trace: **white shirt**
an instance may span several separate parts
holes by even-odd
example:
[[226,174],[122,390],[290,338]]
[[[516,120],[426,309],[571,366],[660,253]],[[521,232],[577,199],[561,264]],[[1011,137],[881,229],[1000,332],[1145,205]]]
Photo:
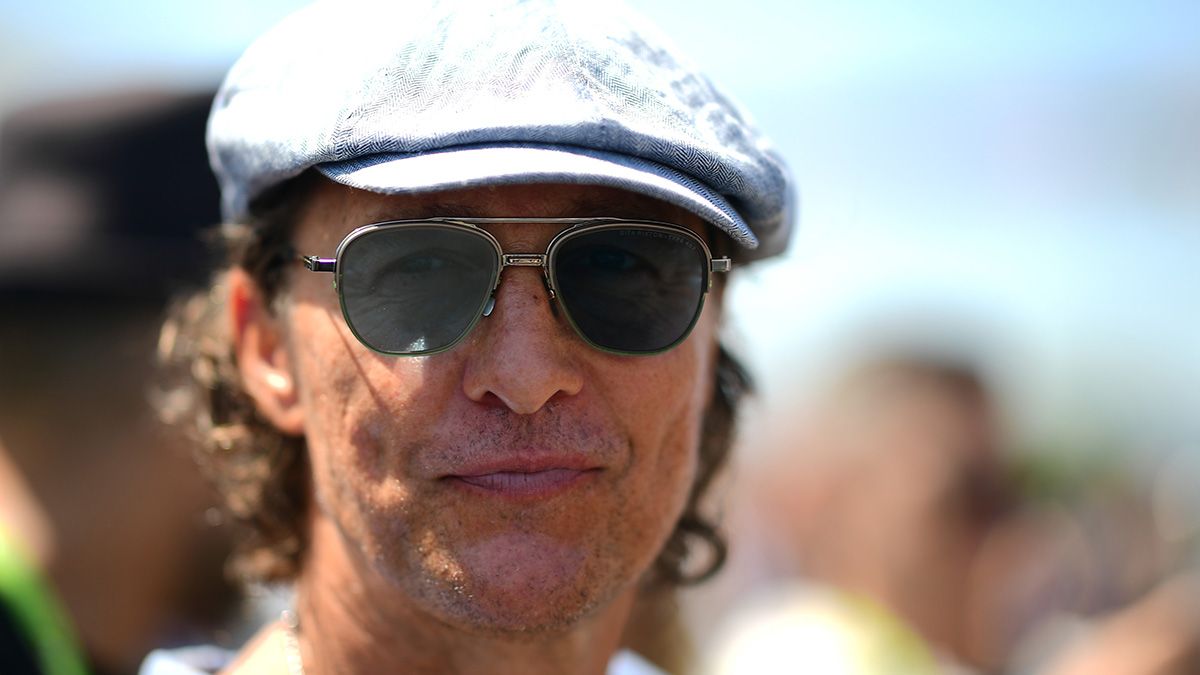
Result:
[[[229,665],[235,657],[235,652],[217,647],[206,645],[169,650],[156,650],[150,653],[142,663],[138,675],[210,675]],[[611,659],[606,670],[606,675],[666,675],[665,673],[639,655],[629,650],[619,650]]]

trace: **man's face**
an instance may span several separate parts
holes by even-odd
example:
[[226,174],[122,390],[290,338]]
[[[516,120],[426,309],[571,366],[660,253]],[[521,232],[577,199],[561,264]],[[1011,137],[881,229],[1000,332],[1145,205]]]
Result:
[[[498,631],[562,628],[629,589],[654,560],[681,513],[696,472],[700,426],[713,379],[719,298],[712,296],[690,338],[664,354],[634,357],[603,353],[579,339],[549,299],[538,268],[506,268],[492,313],[452,350],[420,358],[377,355],[355,340],[343,319],[328,275],[292,273],[280,320],[289,370],[294,377],[311,459],[317,519],[332,522],[370,592],[401,594],[412,608],[456,625]],[[531,186],[482,188],[415,196],[384,196],[323,182],[299,221],[294,243],[300,253],[330,255],[347,232],[369,222],[437,216],[518,217],[614,216],[669,221],[699,229],[698,219],[668,205],[620,190],[581,186]],[[488,227],[507,252],[542,252],[561,226],[511,224]],[[305,564],[320,564],[317,549]]]

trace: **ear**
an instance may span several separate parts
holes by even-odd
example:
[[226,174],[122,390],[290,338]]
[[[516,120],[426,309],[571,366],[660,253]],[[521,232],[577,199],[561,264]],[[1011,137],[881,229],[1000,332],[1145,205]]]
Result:
[[279,318],[272,313],[258,285],[244,269],[236,268],[229,272],[227,284],[229,320],[237,363],[244,388],[255,402],[258,412],[282,432],[287,434],[300,435],[304,432],[304,419],[295,375],[292,369]]

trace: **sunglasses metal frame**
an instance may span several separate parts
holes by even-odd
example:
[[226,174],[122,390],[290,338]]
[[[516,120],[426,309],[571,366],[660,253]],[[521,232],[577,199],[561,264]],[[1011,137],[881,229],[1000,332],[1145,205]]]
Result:
[[[482,318],[490,315],[494,307],[494,295],[500,284],[503,270],[507,267],[540,267],[550,301],[558,303],[573,331],[589,345],[601,351],[623,355],[650,355],[665,352],[676,346],[689,336],[700,316],[715,273],[727,273],[733,268],[730,257],[714,258],[705,240],[687,227],[659,221],[603,217],[581,218],[497,218],[439,217],[435,218],[385,221],[361,226],[350,232],[339,244],[333,257],[302,256],[301,261],[308,270],[314,272],[332,272],[344,320],[358,341],[373,351],[390,356],[425,356],[449,350],[458,345],[475,327]],[[408,227],[438,225],[469,232],[488,241],[495,250],[497,263],[486,299],[474,314],[473,319],[451,343],[433,349],[403,352],[382,350],[372,345],[359,334],[350,318],[339,282],[342,275],[343,253],[349,245],[359,238],[374,233]],[[581,235],[599,230],[630,228],[663,231],[688,237],[700,246],[706,262],[703,288],[698,305],[687,328],[677,340],[660,349],[649,351],[623,351],[602,346],[592,340],[579,328],[566,305],[559,297],[555,272],[550,265],[556,251],[563,243]],[[480,225],[515,224],[568,225],[551,239],[544,253],[506,253],[496,237]]]

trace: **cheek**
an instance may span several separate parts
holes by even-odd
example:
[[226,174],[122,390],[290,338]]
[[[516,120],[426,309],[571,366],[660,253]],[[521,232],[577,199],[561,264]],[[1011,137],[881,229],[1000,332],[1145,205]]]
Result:
[[704,413],[708,405],[712,379],[713,339],[709,324],[702,322],[689,340],[666,354],[620,363],[629,373],[612,378],[613,401],[620,409],[633,443],[627,499],[628,508],[637,510],[628,514],[629,522],[642,523],[646,535],[658,537],[660,546],[670,533],[684,509],[698,470],[700,434]]
[[688,340],[668,353],[647,357],[644,365],[634,361],[627,364],[633,372],[621,378],[619,386],[614,386],[626,409],[626,419],[632,420],[632,430],[636,436],[644,431],[649,445],[663,448],[660,460],[667,463],[682,459],[694,460],[697,454],[702,417],[710,401],[716,345],[713,320],[707,310]]
[[[408,473],[411,454],[396,451],[423,442],[421,420],[434,419],[457,389],[452,357],[400,358],[379,356],[360,345],[346,327],[337,310],[312,303],[297,303],[291,310],[290,325],[303,328],[304,340],[293,340],[290,348],[305,418],[305,432],[313,474],[316,505],[360,538],[366,531],[360,515],[384,508],[404,513],[411,498],[403,480],[394,480]],[[436,368],[431,367],[430,358],[439,358]]]

